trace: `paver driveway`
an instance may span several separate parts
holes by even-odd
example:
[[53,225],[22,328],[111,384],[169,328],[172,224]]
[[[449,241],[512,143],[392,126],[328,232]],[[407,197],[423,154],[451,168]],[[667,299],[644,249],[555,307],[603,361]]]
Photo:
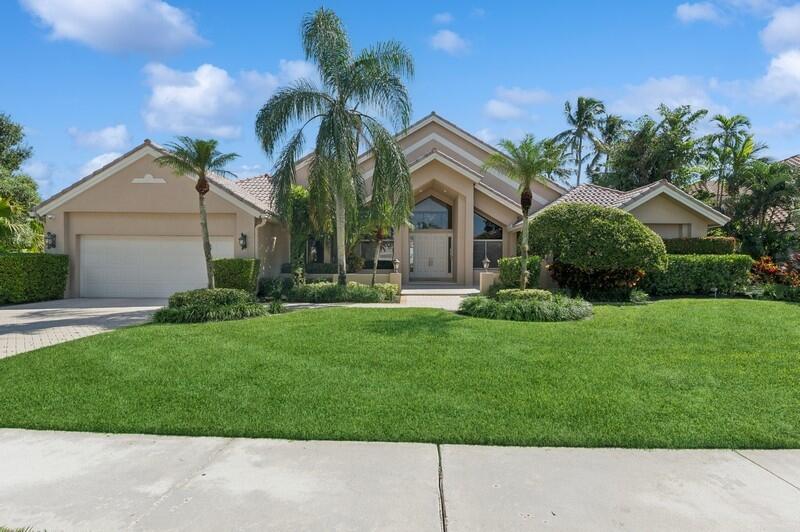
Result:
[[66,299],[61,300],[0,307],[0,358],[83,337],[108,331],[119,327],[146,322],[155,310],[167,303],[163,299]]

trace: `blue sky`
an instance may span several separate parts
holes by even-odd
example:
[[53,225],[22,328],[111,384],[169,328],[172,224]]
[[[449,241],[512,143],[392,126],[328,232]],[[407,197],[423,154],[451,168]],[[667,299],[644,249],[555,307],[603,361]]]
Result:
[[[326,2],[342,17],[357,49],[383,39],[399,39],[412,51],[418,71],[410,86],[416,119],[433,110],[489,142],[530,132],[542,137],[564,130],[563,102],[584,95],[602,98],[610,109],[631,118],[653,111],[660,101],[673,105],[686,103],[725,113],[744,113],[751,118],[759,139],[769,144],[768,155],[781,158],[800,152],[800,3],[760,0],[567,2],[407,2],[399,9],[390,2]],[[6,82],[0,83],[0,109],[25,125],[35,155],[25,168],[40,182],[44,196],[51,194],[148,137],[162,144],[178,134],[219,137],[223,150],[242,154],[231,169],[243,177],[270,170],[271,165],[256,143],[252,129],[255,112],[276,87],[313,72],[303,60],[298,38],[301,16],[319,6],[319,2],[261,2],[158,0],[21,0],[0,3],[0,18],[4,23],[0,38]]]

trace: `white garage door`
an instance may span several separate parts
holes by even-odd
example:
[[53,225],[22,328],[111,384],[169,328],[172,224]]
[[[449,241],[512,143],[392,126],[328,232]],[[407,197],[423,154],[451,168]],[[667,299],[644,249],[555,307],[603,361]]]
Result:
[[[207,279],[201,239],[197,237],[125,237],[81,236],[80,241],[80,297],[168,297],[174,292],[207,286]],[[234,256],[234,237],[211,237],[213,258],[230,258]]]

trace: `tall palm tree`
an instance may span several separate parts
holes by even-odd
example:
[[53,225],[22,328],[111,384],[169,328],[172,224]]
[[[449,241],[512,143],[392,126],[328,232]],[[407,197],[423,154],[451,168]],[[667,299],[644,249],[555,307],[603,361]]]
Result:
[[582,166],[585,160],[583,149],[585,144],[595,143],[596,138],[594,132],[600,118],[605,112],[604,104],[600,100],[580,96],[573,111],[570,101],[565,102],[564,109],[566,119],[570,127],[556,136],[557,140],[562,141],[569,145],[572,154],[574,158],[576,169],[576,185],[580,186]]
[[528,219],[533,197],[531,188],[535,182],[544,182],[550,163],[547,156],[548,140],[536,141],[533,135],[527,135],[517,144],[507,139],[502,139],[498,145],[501,151],[492,154],[484,161],[483,170],[495,170],[503,173],[519,184],[518,190],[520,195],[522,222],[522,240],[521,244],[522,260],[520,282],[520,288],[525,289],[528,284],[529,273],[527,269],[529,246],[528,231],[529,223]]
[[570,172],[567,167],[568,161],[568,155],[566,147],[563,143],[551,138],[542,140],[543,154],[547,162],[545,174],[548,179],[555,181],[566,182]]
[[169,153],[159,157],[154,161],[159,165],[173,169],[176,173],[183,175],[192,175],[197,177],[195,188],[198,194],[200,219],[202,240],[207,272],[208,288],[214,288],[214,274],[205,201],[205,197],[210,188],[207,176],[213,174],[235,176],[226,170],[225,166],[240,156],[235,153],[222,153],[217,150],[218,142],[213,139],[196,139],[185,136],[179,136],[177,142],[166,144]]
[[[278,209],[282,211],[296,176],[296,161],[303,150],[306,129],[313,123],[319,127],[309,166],[308,182],[312,218],[318,223],[330,216],[331,204],[334,210],[337,245],[339,283],[346,283],[346,215],[348,209],[356,209],[361,201],[363,180],[357,166],[359,149],[362,145],[371,149],[376,167],[384,168],[383,178],[398,187],[410,186],[405,157],[393,136],[379,119],[385,120],[398,128],[406,129],[410,120],[411,106],[404,80],[413,77],[413,60],[403,44],[393,41],[380,42],[354,55],[349,38],[340,19],[332,10],[321,8],[304,16],[301,31],[302,44],[306,59],[316,65],[320,80],[320,86],[305,78],[277,91],[258,112],[255,127],[256,133],[267,156],[272,156],[282,144],[272,177]],[[298,126],[290,135],[289,129]]]
[[628,122],[618,115],[612,114],[606,114],[599,122],[597,126],[598,134],[594,141],[595,154],[589,166],[593,173],[596,172],[601,163],[601,157],[603,158],[602,163],[602,175],[608,174],[609,155],[614,145],[621,141],[624,136]]
[[716,168],[716,203],[718,208],[722,207],[725,192],[736,195],[732,188],[736,179],[733,173],[733,167],[735,156],[735,152],[739,151],[740,159],[744,149],[755,148],[755,144],[744,146],[746,139],[751,136],[748,133],[751,124],[748,118],[743,115],[738,114],[729,117],[718,113],[711,120],[717,127],[719,131],[709,136],[709,151]]

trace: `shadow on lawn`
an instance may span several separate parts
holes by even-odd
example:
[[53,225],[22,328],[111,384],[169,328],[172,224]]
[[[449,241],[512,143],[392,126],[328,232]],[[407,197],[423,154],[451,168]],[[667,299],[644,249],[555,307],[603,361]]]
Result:
[[[416,336],[421,334],[442,337],[449,336],[449,326],[466,318],[451,312],[442,310],[426,309],[421,312],[413,312],[409,309],[393,310],[389,319],[373,319],[360,321],[358,325],[359,329],[376,334],[390,336]],[[423,309],[413,309],[418,311]]]

